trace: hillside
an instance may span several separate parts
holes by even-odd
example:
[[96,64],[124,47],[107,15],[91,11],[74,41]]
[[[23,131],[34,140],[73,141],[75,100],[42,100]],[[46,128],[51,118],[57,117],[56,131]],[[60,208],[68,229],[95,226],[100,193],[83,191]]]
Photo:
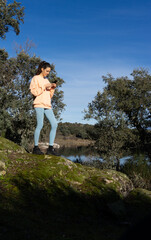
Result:
[[124,232],[128,230],[130,226],[140,220],[148,214],[151,207],[151,192],[143,189],[135,189],[127,176],[119,172],[111,170],[101,170],[80,165],[61,157],[47,156],[37,156],[28,153],[22,148],[10,141],[0,137],[0,216],[0,237],[4,240],[28,240],[26,239],[35,240],[90,240],[112,240],[119,239]]

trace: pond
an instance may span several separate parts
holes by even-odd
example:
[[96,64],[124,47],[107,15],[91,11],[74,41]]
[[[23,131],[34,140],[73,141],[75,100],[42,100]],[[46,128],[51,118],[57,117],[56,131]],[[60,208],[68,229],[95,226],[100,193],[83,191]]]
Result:
[[[104,161],[102,157],[98,154],[96,150],[90,147],[87,147],[83,146],[81,147],[64,147],[59,149],[58,151],[60,155],[74,162],[82,163],[86,163],[92,162],[97,160],[103,163]],[[148,153],[140,151],[134,152],[128,152],[124,153],[122,157],[120,159],[120,165],[122,165],[131,160],[136,161],[143,161],[144,159],[149,162],[150,162],[150,157],[149,159]]]
[[99,158],[101,160],[99,156],[96,151],[95,151],[90,147],[80,146],[82,147],[64,147],[59,149],[58,151],[60,155],[74,162],[79,162],[77,161],[81,162],[88,161],[91,159],[95,160]]

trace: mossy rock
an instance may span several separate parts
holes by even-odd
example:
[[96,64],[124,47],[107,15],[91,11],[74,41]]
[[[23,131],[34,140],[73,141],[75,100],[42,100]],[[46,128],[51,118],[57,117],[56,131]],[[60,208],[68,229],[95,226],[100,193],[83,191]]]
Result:
[[9,153],[13,152],[24,153],[26,152],[25,149],[11,141],[5,138],[1,137],[0,138],[0,152],[5,152]]
[[6,173],[7,166],[10,161],[10,155],[15,153],[24,154],[26,153],[25,149],[11,141],[2,137],[0,137],[0,176],[3,175],[7,174]]
[[69,160],[61,157],[52,156],[44,155],[40,156],[27,153],[23,148],[12,142],[6,139],[1,137],[0,140],[0,161],[5,162],[6,168],[5,167],[6,174],[9,179],[13,178],[13,179],[19,175],[31,182],[35,182],[32,184],[41,184],[40,182],[49,182],[48,179],[52,179],[57,182],[60,181],[66,186],[67,185],[71,187],[76,191],[82,192],[89,195],[94,194],[102,196],[106,191],[110,191],[114,192],[119,195],[124,196],[128,194],[133,188],[132,184],[128,177],[124,174],[111,170],[101,170],[80,165],[81,164],[76,164]]
[[17,153],[12,153],[8,155],[9,159],[7,162],[6,177],[9,177],[10,181],[18,177],[18,176],[31,182],[37,186],[39,184],[42,186],[45,181],[44,188],[50,188],[49,184],[50,180],[56,183],[60,181],[62,185],[70,187],[74,189],[74,191],[78,191],[81,193],[91,195],[105,196],[108,192],[110,194],[111,192],[120,197],[127,195],[133,188],[133,186],[131,182],[126,175],[117,172],[112,170],[100,170],[93,168],[86,167],[79,164],[76,164],[66,159],[61,157],[47,156],[38,156],[26,153],[25,154]]
[[[5,164],[6,175],[0,176],[0,210],[1,218],[0,235],[2,239],[21,240],[29,239],[36,240],[46,240],[50,239],[57,240],[82,240],[99,240],[101,235],[101,240],[116,240],[127,227],[119,225],[119,221],[123,221],[123,219],[133,219],[137,211],[141,209],[141,199],[147,195],[148,202],[148,207],[150,207],[150,191],[138,190],[134,189],[130,180],[125,174],[112,170],[101,170],[91,167],[84,166],[74,163],[69,160],[62,157],[44,155],[40,156],[27,153],[25,150],[8,140],[0,138],[0,158]],[[140,203],[135,205],[135,201]],[[141,210],[144,211],[144,206]]]

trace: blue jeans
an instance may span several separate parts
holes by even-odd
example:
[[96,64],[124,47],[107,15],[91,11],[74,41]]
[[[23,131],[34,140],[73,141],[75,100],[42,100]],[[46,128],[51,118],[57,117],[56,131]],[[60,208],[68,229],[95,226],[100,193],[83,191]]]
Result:
[[34,140],[35,146],[39,146],[38,145],[39,140],[40,132],[43,126],[44,114],[45,114],[51,125],[51,128],[49,138],[49,145],[52,146],[53,146],[55,137],[56,135],[57,125],[58,125],[52,109],[39,108],[35,108],[37,120],[37,124],[34,135]]

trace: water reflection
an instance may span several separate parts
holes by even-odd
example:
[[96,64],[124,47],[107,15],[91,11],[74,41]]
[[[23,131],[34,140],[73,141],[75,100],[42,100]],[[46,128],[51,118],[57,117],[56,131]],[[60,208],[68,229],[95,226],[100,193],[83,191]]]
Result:
[[64,147],[59,149],[59,154],[64,157],[74,162],[81,162],[79,163],[83,162],[95,160],[99,160],[102,161],[103,159],[98,155],[97,151],[96,151],[90,147],[80,146],[82,147],[73,147],[69,148]]
[[[64,157],[74,162],[79,163],[91,163],[95,161],[100,161],[98,162],[103,163],[105,162],[103,158],[97,152],[97,150],[91,147],[87,147],[83,146],[81,147],[76,147],[66,148],[68,147],[60,148],[59,150],[59,154]],[[140,151],[134,152],[131,151],[123,153],[123,155],[120,159],[120,165],[122,165],[126,163],[127,162],[131,162],[132,160],[135,164],[135,162],[146,161],[150,164],[150,157],[148,154],[148,153]]]

